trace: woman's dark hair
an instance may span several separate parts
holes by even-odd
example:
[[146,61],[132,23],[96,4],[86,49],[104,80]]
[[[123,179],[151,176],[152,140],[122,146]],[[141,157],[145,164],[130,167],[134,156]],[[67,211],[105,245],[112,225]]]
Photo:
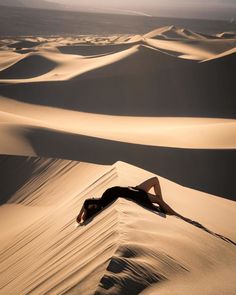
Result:
[[[84,207],[86,210],[86,219],[88,219],[93,216],[100,211],[101,211],[100,200],[101,199],[90,198],[92,199],[86,199],[84,203]],[[96,208],[89,208],[90,205],[96,205]]]

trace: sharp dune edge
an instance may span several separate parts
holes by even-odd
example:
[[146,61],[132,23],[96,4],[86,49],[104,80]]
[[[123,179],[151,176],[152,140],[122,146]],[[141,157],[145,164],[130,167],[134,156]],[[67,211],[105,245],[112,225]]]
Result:
[[[0,247],[0,294],[6,295],[41,294],[121,295],[140,294],[145,295],[194,294],[235,294],[236,250],[236,236],[235,225],[236,207],[235,202],[218,197],[221,195],[234,200],[232,180],[235,173],[227,165],[234,167],[236,142],[235,97],[235,32],[226,32],[211,36],[172,26],[157,29],[144,35],[83,36],[73,37],[36,37],[6,38],[0,42],[0,176],[0,222],[1,226]],[[135,185],[154,175],[159,176],[164,199],[178,212],[193,221],[186,222],[178,218],[152,212],[133,202],[120,198],[85,225],[76,227],[75,219],[84,200],[89,197],[99,197],[105,189],[114,185]],[[198,170],[206,179],[216,172],[219,183],[212,183],[219,191],[218,196],[195,189],[191,189],[164,178],[166,168],[188,179]],[[195,167],[182,173],[189,156],[194,159]],[[161,154],[170,159],[165,170],[157,159]],[[223,169],[227,167],[227,175],[220,174],[217,164]],[[223,177],[227,178],[231,188],[226,187]],[[216,169],[201,166],[203,161]],[[103,163],[114,163],[110,165],[100,165],[102,156]],[[211,192],[210,186],[201,190]],[[193,157],[198,150],[200,157]],[[152,172],[139,168],[144,166]],[[175,163],[180,163],[177,172]]]

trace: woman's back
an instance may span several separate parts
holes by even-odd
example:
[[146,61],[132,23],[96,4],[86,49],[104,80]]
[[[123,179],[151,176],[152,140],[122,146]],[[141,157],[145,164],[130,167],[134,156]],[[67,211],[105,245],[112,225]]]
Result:
[[130,186],[127,187],[115,186],[114,187],[108,188],[103,194],[100,201],[101,206],[104,207],[115,200],[119,197],[121,197],[126,198],[139,203],[139,204],[153,208],[153,206],[151,202],[148,197],[148,194],[143,190],[139,188]]
[[86,218],[88,218],[100,211],[118,198],[120,197],[128,199],[133,201],[149,209],[151,209],[157,211],[157,207],[154,206],[150,200],[148,196],[147,192],[140,188],[136,187],[128,186],[129,187],[117,186],[113,186],[115,187],[108,188],[103,194],[101,198],[94,198],[86,199],[83,206],[87,213]]

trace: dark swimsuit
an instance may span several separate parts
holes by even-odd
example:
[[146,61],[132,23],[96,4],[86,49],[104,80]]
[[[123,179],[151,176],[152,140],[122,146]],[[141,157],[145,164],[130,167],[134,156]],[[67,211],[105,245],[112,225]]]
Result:
[[127,187],[113,186],[115,187],[108,188],[103,194],[101,198],[95,199],[89,199],[85,200],[84,204],[84,208],[88,210],[88,206],[92,204],[96,204],[99,211],[114,201],[119,197],[125,198],[133,201],[149,209],[156,210],[154,211],[159,211],[157,207],[153,205],[148,196],[147,192],[137,187],[130,187],[132,186]]

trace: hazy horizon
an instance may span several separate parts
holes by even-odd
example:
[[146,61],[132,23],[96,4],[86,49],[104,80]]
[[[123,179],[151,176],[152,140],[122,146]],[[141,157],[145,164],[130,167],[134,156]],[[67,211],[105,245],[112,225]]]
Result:
[[150,0],[136,2],[138,1],[135,0],[67,0],[48,0],[48,2],[52,2],[59,3],[63,4],[67,6],[73,5],[84,9],[95,10],[104,10],[122,12],[128,12],[140,14],[146,14],[152,16],[160,16],[198,18],[234,19],[236,18],[236,2],[233,0],[224,0],[226,1],[218,0],[215,1],[211,0],[207,1],[201,0],[195,1],[197,0]]

